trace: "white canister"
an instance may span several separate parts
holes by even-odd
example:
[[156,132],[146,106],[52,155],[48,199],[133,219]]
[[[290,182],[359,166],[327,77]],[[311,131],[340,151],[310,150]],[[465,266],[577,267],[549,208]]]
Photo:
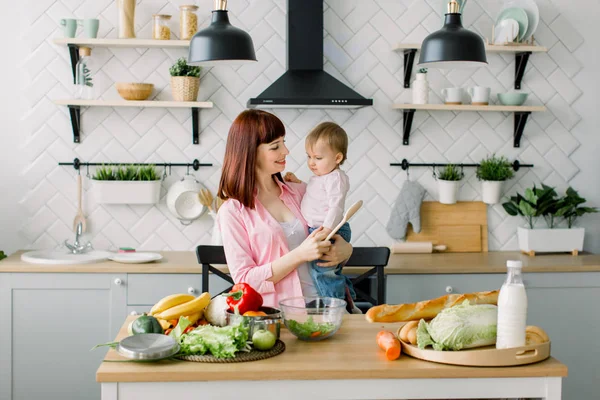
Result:
[[427,79],[427,73],[416,73],[416,79],[413,83],[412,94],[412,100],[413,104],[428,104],[429,100],[429,85]]
[[450,181],[438,179],[439,198],[439,202],[443,204],[456,204],[457,200],[460,181]]
[[482,181],[482,201],[487,204],[496,204],[500,202],[503,181]]

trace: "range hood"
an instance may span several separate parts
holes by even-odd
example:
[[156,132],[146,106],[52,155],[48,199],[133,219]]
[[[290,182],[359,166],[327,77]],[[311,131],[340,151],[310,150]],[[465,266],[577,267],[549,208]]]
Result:
[[323,70],[323,0],[288,0],[288,32],[287,55],[288,70],[257,97],[249,100],[247,104],[249,108],[356,108],[373,105],[373,100],[365,98]]

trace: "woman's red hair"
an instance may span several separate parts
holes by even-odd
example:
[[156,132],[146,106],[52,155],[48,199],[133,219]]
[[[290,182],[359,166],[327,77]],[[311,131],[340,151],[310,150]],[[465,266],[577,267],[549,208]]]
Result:
[[[256,158],[258,146],[265,143],[270,143],[285,135],[285,127],[279,118],[272,114],[262,110],[245,110],[237,116],[230,128],[227,140],[221,178],[217,194],[221,199],[226,200],[230,198],[237,200],[245,206],[253,209],[255,205],[254,198],[256,183]],[[282,181],[281,175],[276,177]]]

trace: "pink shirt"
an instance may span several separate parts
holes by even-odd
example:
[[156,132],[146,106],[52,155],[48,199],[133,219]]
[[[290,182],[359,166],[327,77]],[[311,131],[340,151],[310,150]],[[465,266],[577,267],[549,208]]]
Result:
[[[255,209],[246,208],[239,201],[232,199],[225,201],[218,211],[217,220],[222,237],[228,268],[235,283],[244,282],[249,284],[263,296],[263,305],[271,307],[279,308],[278,302],[284,298],[302,296],[301,282],[295,269],[276,284],[267,280],[273,276],[271,263],[289,252],[287,239],[281,226],[255,197]],[[276,180],[281,189],[280,199],[301,222],[307,235],[307,224],[300,211],[300,204],[304,190],[303,185],[291,183],[284,184]]]
[[301,207],[302,213],[309,226],[315,228],[322,226],[332,229],[336,227],[343,218],[345,203],[345,198],[349,188],[349,178],[343,171],[338,168],[328,174],[321,176],[312,176],[307,184],[306,191],[301,203]]

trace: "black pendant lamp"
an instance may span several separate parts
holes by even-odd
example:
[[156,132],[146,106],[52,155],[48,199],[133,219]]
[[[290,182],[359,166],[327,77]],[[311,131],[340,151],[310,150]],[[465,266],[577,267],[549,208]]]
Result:
[[256,56],[252,40],[249,34],[242,30],[231,25],[229,21],[227,7],[227,0],[215,0],[215,10],[212,11],[212,19],[209,27],[197,32],[191,39],[189,47],[188,63],[192,65],[210,66],[221,65],[238,65],[256,61]]
[[422,67],[443,69],[477,67],[488,65],[487,64],[485,45],[481,37],[475,33],[463,28],[458,3],[454,0],[450,0],[448,7],[448,12],[445,16],[444,26],[439,30],[427,36],[422,43],[419,61],[418,65]]

